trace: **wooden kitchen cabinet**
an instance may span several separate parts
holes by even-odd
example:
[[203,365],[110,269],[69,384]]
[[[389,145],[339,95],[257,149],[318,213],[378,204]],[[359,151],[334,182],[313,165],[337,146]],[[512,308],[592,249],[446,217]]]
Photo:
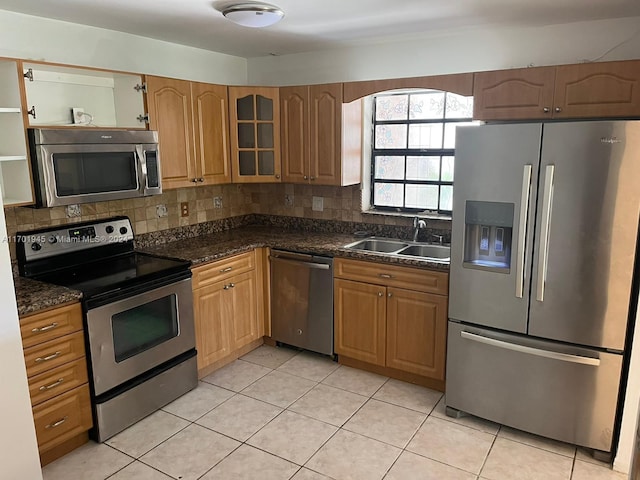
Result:
[[168,189],[207,184],[229,183],[231,179],[228,143],[227,91],[225,86],[148,76],[147,80],[148,102],[150,129],[158,131],[161,157],[163,188]]
[[93,426],[86,359],[85,354],[82,310],[80,304],[78,302],[20,318],[21,335],[23,340],[24,354],[38,446],[42,464],[46,465],[88,441],[87,431]]
[[624,62],[604,62],[546,67],[505,70],[476,73],[474,77],[474,118],[481,120],[560,119],[579,118],[620,118],[640,116],[640,61],[626,61]]
[[256,346],[256,342],[261,342],[264,334],[262,299],[259,290],[261,283],[256,267],[255,250],[213,263],[193,268],[194,302],[194,314],[198,370],[200,377],[206,376],[217,368],[245,353]]
[[447,307],[448,297],[388,287],[387,294],[386,365],[393,368],[444,381],[445,373],[445,366],[447,323]]
[[233,183],[272,183],[281,181],[280,132],[280,114],[279,91],[278,87],[229,87],[229,103],[230,107],[232,176]]
[[448,287],[448,273],[339,258],[334,260],[334,307],[335,351],[339,356],[341,363],[362,368],[373,366],[373,371],[405,380],[418,382],[440,390],[444,389],[447,323]]
[[343,105],[342,84],[325,84],[308,86],[286,87],[280,88],[280,105],[282,124],[281,133],[282,155],[282,178],[284,182],[342,186],[360,183],[361,146],[362,134],[361,101],[356,101]]
[[376,365],[385,366],[385,339],[386,309],[385,288],[381,286],[341,279],[334,279],[334,322],[335,336],[334,347],[335,353]]

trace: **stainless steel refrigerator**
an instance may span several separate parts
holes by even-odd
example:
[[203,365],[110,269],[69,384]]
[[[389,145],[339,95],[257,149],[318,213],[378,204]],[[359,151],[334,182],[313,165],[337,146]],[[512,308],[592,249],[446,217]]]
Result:
[[640,207],[640,121],[489,125],[457,128],[453,210],[446,396],[447,413],[465,412],[529,432],[605,452],[611,452],[631,300],[634,293],[633,279]]

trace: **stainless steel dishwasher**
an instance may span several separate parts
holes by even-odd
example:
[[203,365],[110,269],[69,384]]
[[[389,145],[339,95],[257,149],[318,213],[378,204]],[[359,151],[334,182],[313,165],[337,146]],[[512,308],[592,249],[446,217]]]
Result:
[[329,257],[298,253],[280,250],[272,250],[270,255],[271,267],[271,300],[272,338],[276,341],[328,355],[333,355],[333,259]]

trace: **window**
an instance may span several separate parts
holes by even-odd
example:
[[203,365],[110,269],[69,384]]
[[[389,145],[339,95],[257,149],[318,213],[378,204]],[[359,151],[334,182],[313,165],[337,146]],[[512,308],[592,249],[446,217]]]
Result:
[[380,94],[374,96],[373,117],[373,135],[371,181],[371,203],[374,208],[413,212],[426,210],[439,213],[451,213],[453,194],[456,126],[472,124],[473,98],[435,90],[417,90],[411,92]]

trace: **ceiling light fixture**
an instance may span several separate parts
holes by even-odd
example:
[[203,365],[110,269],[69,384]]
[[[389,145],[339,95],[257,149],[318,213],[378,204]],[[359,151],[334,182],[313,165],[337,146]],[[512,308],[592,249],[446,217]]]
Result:
[[237,24],[248,27],[257,28],[266,27],[274,24],[281,20],[284,16],[284,12],[279,7],[264,3],[241,3],[226,7],[222,10],[222,14],[228,19]]

